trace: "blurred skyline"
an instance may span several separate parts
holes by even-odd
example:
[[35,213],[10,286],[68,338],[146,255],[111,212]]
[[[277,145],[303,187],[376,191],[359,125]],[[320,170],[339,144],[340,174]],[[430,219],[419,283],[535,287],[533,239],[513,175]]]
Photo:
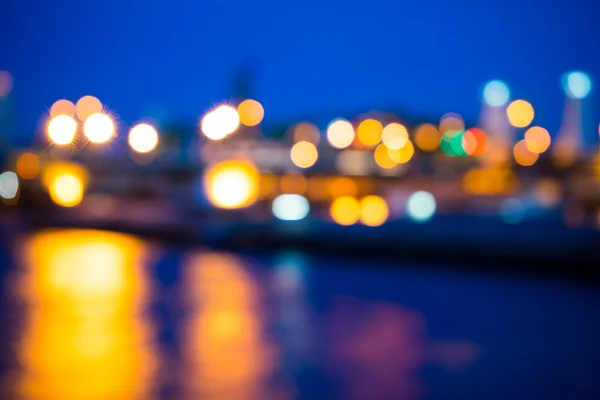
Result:
[[[510,0],[489,4],[473,0],[449,3],[440,1],[406,2],[371,1],[360,6],[340,1],[306,1],[296,4],[269,0],[254,2],[209,0],[201,2],[118,1],[86,2],[73,1],[45,2],[29,0],[6,3],[0,17],[0,70],[9,70],[14,76],[13,97],[17,120],[16,132],[30,138],[43,114],[58,98],[75,100],[88,93],[98,97],[127,125],[149,116],[160,120],[193,122],[213,105],[230,98],[233,93],[233,78],[240,67],[249,63],[257,72],[253,95],[266,107],[265,123],[383,108],[395,108],[404,114],[438,118],[446,112],[459,112],[467,121],[476,122],[481,109],[481,88],[490,79],[502,79],[510,86],[512,98],[526,98],[537,109],[534,123],[545,127],[554,135],[559,129],[564,107],[564,93],[560,83],[562,74],[573,69],[588,72],[596,85],[600,72],[600,57],[596,44],[600,29],[595,20],[599,6],[584,0],[560,0],[535,6],[524,1]],[[584,108],[584,128],[587,138],[598,134],[597,94],[594,89]]]

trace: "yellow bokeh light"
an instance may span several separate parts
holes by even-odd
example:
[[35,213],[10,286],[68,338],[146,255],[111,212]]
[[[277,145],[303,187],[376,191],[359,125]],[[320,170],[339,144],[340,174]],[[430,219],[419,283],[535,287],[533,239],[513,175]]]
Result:
[[318,153],[317,149],[314,144],[306,141],[302,141],[295,144],[292,148],[290,152],[290,156],[293,163],[297,166],[301,168],[308,168],[315,164],[318,158]]
[[342,196],[334,200],[330,208],[330,213],[333,220],[337,223],[344,226],[349,226],[355,224],[359,220],[361,213],[361,209],[358,201],[356,198],[348,196]]
[[428,152],[434,151],[439,148],[441,138],[441,134],[437,127],[432,124],[427,123],[420,126],[417,130],[414,137],[416,145],[422,150]]
[[297,173],[292,175],[286,175],[281,178],[280,183],[281,192],[287,194],[303,194],[307,191],[308,183],[306,177]]
[[539,156],[538,154],[532,152],[528,149],[526,144],[524,140],[521,140],[514,145],[513,152],[515,160],[519,165],[526,166],[530,166],[534,164],[537,160]]
[[210,202],[214,205],[220,208],[231,209],[246,207],[253,203],[257,196],[259,188],[259,173],[253,164],[244,161],[230,160],[212,166],[207,169],[204,178],[204,183],[205,191]]
[[377,147],[374,152],[374,158],[377,164],[384,169],[388,169],[392,168],[397,165],[396,161],[390,158],[389,150],[385,144],[381,142]]
[[156,130],[153,126],[146,123],[141,123],[136,125],[130,130],[128,138],[128,142],[130,147],[135,151],[141,153],[147,153],[155,149],[158,143],[158,134]]
[[406,144],[409,139],[408,131],[404,126],[398,123],[390,123],[383,128],[382,135],[382,142],[390,149],[397,150],[401,148]]
[[22,179],[29,180],[35,179],[38,175],[40,167],[39,157],[35,154],[31,153],[22,153],[18,158],[16,164],[16,172]]
[[67,115],[58,115],[50,120],[47,127],[47,132],[50,139],[54,144],[61,145],[66,145],[72,142],[74,138],[77,131],[77,123],[74,118]]
[[462,131],[465,127],[463,119],[459,114],[453,113],[448,113],[443,116],[440,120],[439,129],[440,132],[444,133],[451,130],[454,131]]
[[386,202],[383,198],[373,195],[371,196],[366,196],[360,200],[360,221],[367,226],[380,226],[387,220],[389,213],[388,207]]
[[201,131],[206,137],[212,140],[219,140],[223,139],[237,130],[240,123],[240,117],[237,111],[234,107],[227,105],[222,105],[209,112],[202,118],[201,125]]
[[257,101],[252,99],[248,99],[243,101],[238,105],[237,110],[239,115],[240,121],[243,125],[250,126],[256,126],[263,120],[264,116],[264,109],[262,105]]
[[341,149],[345,148],[351,145],[354,140],[355,136],[354,128],[350,122],[342,119],[339,119],[332,122],[329,126],[327,130],[327,138],[329,142],[332,146],[336,148]]
[[522,128],[527,126],[533,121],[534,117],[534,110],[532,105],[528,102],[524,100],[516,100],[511,102],[507,108],[506,111],[509,121],[514,127]]
[[352,178],[342,176],[340,177],[336,177],[331,180],[329,184],[329,190],[330,194],[333,199],[344,196],[356,196],[358,191],[357,185]]
[[547,130],[539,126],[535,126],[528,129],[525,133],[525,142],[528,150],[534,153],[540,154],[546,151],[549,147],[551,143],[551,138]]
[[49,112],[51,118],[55,117],[59,115],[66,115],[74,118],[76,108],[74,104],[68,100],[62,99],[55,102],[51,107]]
[[57,204],[64,207],[73,207],[77,205],[83,200],[84,188],[83,181],[78,176],[65,173],[54,178],[50,184],[49,189],[49,193],[52,200]]
[[80,121],[84,121],[94,114],[102,113],[103,106],[99,99],[93,96],[89,96],[84,96],[78,100],[75,106],[75,113]]
[[115,126],[113,121],[108,115],[101,113],[97,113],[89,116],[84,123],[83,130],[86,137],[93,143],[105,143],[111,139],[115,131]]
[[411,141],[408,141],[402,149],[396,150],[388,149],[388,155],[390,159],[399,164],[405,163],[409,161],[413,157],[414,153],[414,147]]
[[372,119],[366,119],[360,123],[357,129],[357,136],[361,143],[369,147],[372,147],[376,145],[381,141],[382,137],[383,126],[379,121]]

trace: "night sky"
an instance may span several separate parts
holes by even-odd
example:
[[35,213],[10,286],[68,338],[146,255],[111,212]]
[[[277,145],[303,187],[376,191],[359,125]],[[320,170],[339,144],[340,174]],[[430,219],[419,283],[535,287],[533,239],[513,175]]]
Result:
[[[232,77],[242,64],[250,63],[257,72],[254,95],[266,108],[265,123],[287,121],[310,115],[329,116],[380,107],[397,108],[407,115],[429,115],[436,118],[449,111],[461,113],[467,120],[475,121],[480,111],[480,89],[485,82],[498,77],[510,85],[513,96],[530,100],[538,112],[534,121],[554,132],[559,128],[564,101],[560,80],[562,73],[575,69],[588,72],[595,81],[600,75],[598,6],[591,0],[554,0],[550,2],[518,0],[490,1],[473,0],[453,1],[432,0],[416,1],[373,0],[362,2],[335,0],[274,1],[206,0],[171,1],[145,0],[61,1],[7,0],[0,7],[0,69],[10,70],[14,77],[13,101],[19,135],[31,136],[42,114],[60,97],[74,101],[86,94],[96,95],[128,125],[146,116],[194,123],[207,107],[232,97]],[[589,126],[596,126],[600,115],[596,90],[587,103]]]

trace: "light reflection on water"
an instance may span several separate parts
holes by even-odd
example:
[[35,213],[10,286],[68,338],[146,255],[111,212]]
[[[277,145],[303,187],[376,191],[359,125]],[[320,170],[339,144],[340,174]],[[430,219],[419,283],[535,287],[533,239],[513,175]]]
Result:
[[[316,261],[301,253],[287,252],[257,259],[204,250],[159,248],[154,244],[129,235],[87,230],[56,230],[29,235],[18,249],[9,280],[23,307],[15,307],[0,295],[0,323],[4,323],[2,310],[22,309],[21,324],[15,325],[14,362],[7,364],[0,353],[0,399],[7,393],[22,399],[275,399],[316,398],[376,399],[461,398],[475,392],[480,398],[491,390],[516,399],[550,392],[543,386],[537,391],[510,392],[514,385],[495,387],[496,374],[509,382],[521,359],[532,347],[536,351],[531,370],[589,370],[590,363],[577,364],[590,350],[588,340],[576,345],[567,341],[584,328],[591,339],[600,329],[588,318],[599,297],[585,291],[512,283],[506,285],[484,280],[407,272],[384,273],[366,268],[331,267],[328,262]],[[434,330],[451,332],[452,340],[435,340],[430,333],[432,321]],[[500,353],[502,357],[479,372],[478,365]],[[542,332],[546,341],[554,340],[552,352],[537,340]],[[474,332],[486,344],[461,339]],[[453,386],[443,379],[466,379],[467,384]],[[591,378],[580,372],[581,387],[589,387]],[[537,322],[531,322],[530,314],[538,316]],[[569,320],[575,309],[580,314]],[[0,332],[1,342],[9,337]],[[566,304],[565,312],[557,305]]]

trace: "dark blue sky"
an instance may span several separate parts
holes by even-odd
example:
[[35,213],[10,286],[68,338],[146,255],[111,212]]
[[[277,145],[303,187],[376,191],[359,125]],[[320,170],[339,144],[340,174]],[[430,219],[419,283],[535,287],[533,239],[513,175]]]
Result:
[[[95,94],[128,124],[148,115],[194,120],[208,107],[231,96],[231,77],[240,64],[251,59],[259,69],[255,95],[266,107],[266,123],[310,115],[319,115],[394,106],[410,114],[440,115],[453,110],[474,121],[480,111],[480,88],[485,81],[498,77],[509,83],[514,97],[528,98],[536,108],[536,122],[554,132],[558,128],[564,101],[559,79],[566,70],[579,69],[586,71],[596,80],[600,75],[598,6],[591,0],[554,0],[550,2],[517,0],[410,1],[390,0],[350,1],[334,0],[274,1],[207,0],[169,1],[145,0],[61,1],[4,0],[0,14],[0,69],[8,69],[14,74],[14,97],[19,132],[33,132],[40,115],[59,97],[75,101],[84,94]],[[593,112],[588,115],[597,127],[598,115],[596,90],[588,106]]]

